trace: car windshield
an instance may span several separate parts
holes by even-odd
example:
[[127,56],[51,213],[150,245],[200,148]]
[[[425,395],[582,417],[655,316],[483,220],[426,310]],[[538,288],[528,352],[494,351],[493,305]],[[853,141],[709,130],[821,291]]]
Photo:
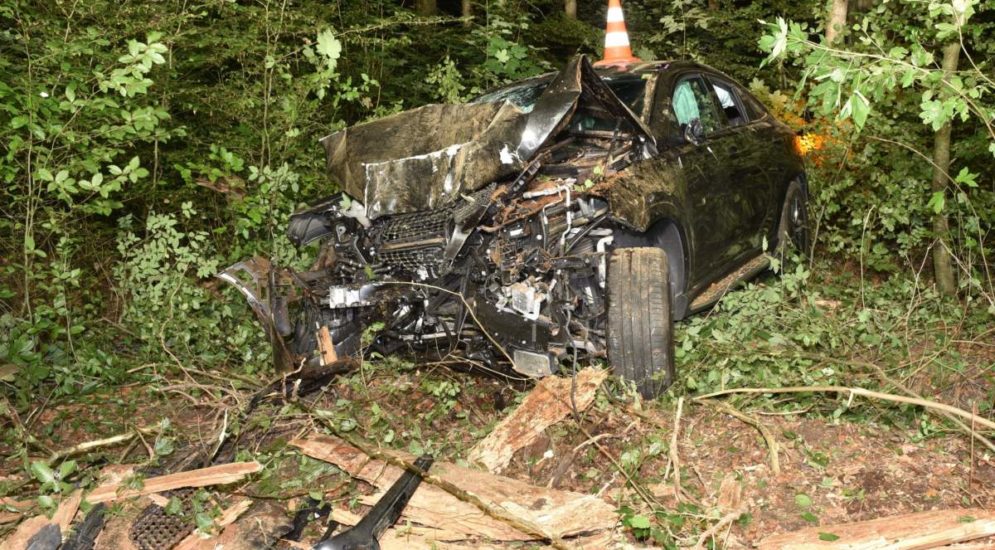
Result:
[[[549,79],[541,81],[533,81],[501,89],[478,97],[474,102],[481,103],[508,101],[526,113],[531,112],[539,98],[549,83]],[[645,93],[645,79],[630,77],[603,79],[620,100],[628,106],[638,117],[641,112]]]

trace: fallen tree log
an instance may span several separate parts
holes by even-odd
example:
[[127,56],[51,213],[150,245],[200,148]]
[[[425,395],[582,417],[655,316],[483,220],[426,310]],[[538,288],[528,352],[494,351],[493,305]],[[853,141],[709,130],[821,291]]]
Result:
[[841,525],[813,527],[793,532],[774,535],[763,540],[759,545],[760,550],[809,550],[824,549],[861,550],[916,550],[942,547],[950,544],[974,540],[995,535],[995,513],[979,509],[960,509],[912,513]]

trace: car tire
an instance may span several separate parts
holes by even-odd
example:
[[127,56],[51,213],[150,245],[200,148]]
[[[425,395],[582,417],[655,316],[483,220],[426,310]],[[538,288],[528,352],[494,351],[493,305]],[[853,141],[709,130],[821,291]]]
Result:
[[669,387],[675,379],[673,344],[673,326],[667,254],[660,248],[648,247],[644,248],[622,248],[614,250],[610,256],[607,277],[608,317],[608,357],[616,375],[635,383],[641,395],[646,398],[655,398]]
[[797,250],[806,255],[808,254],[811,246],[807,206],[807,194],[804,187],[798,180],[794,180],[788,187],[783,205],[778,231],[778,253],[784,253],[788,246],[792,246]]

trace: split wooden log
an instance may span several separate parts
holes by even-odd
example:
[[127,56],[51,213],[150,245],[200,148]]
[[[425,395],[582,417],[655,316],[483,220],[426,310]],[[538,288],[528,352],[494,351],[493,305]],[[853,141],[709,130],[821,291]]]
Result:
[[249,475],[259,472],[263,467],[259,462],[251,461],[218,465],[196,470],[182,472],[146,479],[140,489],[125,489],[121,481],[99,486],[86,496],[87,502],[93,504],[138,496],[148,495],[181,488],[194,487],[201,487],[234,483],[242,480]]
[[[560,421],[573,411],[571,400],[572,379],[551,376],[541,380],[523,401],[518,408],[499,422],[491,433],[472,448],[468,456],[468,462],[482,465],[490,472],[498,473],[509,464],[515,452],[535,442],[548,427]],[[606,370],[592,368],[586,368],[577,373],[573,403],[578,411],[584,411],[593,401],[597,390],[608,375]]]
[[813,527],[794,532],[775,535],[762,540],[759,545],[760,550],[806,550],[827,549],[858,550],[916,550],[942,547],[950,544],[975,540],[986,537],[995,536],[995,513],[979,509],[959,509],[913,513],[841,525]]
[[[437,461],[431,469],[432,477],[456,486],[491,507],[520,520],[523,524],[535,525],[553,537],[569,537],[611,529],[619,519],[613,507],[593,495],[536,487],[521,481]],[[535,540],[535,535],[521,531],[484,513],[475,505],[460,499],[431,483],[423,483],[414,494],[401,518],[424,526],[458,534],[463,539],[488,539],[492,541],[516,541]],[[290,442],[308,456],[337,465],[352,476],[372,484],[379,489],[378,493],[361,499],[365,504],[372,504],[401,476],[402,470],[381,460],[372,460],[360,450],[337,437],[317,435]],[[409,462],[410,455],[393,451],[389,453]]]

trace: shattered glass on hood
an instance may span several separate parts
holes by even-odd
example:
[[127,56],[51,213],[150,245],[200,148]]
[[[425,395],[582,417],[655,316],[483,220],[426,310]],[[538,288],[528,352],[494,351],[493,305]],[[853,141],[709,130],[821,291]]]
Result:
[[423,211],[447,205],[459,196],[520,172],[549,139],[567,127],[579,106],[592,102],[630,128],[651,148],[656,146],[651,133],[598,75],[584,56],[578,56],[551,80],[529,113],[508,102],[453,105],[429,105],[345,129],[321,139],[326,153],[326,168],[331,178],[348,194],[366,204],[366,216],[371,219],[386,215]]

